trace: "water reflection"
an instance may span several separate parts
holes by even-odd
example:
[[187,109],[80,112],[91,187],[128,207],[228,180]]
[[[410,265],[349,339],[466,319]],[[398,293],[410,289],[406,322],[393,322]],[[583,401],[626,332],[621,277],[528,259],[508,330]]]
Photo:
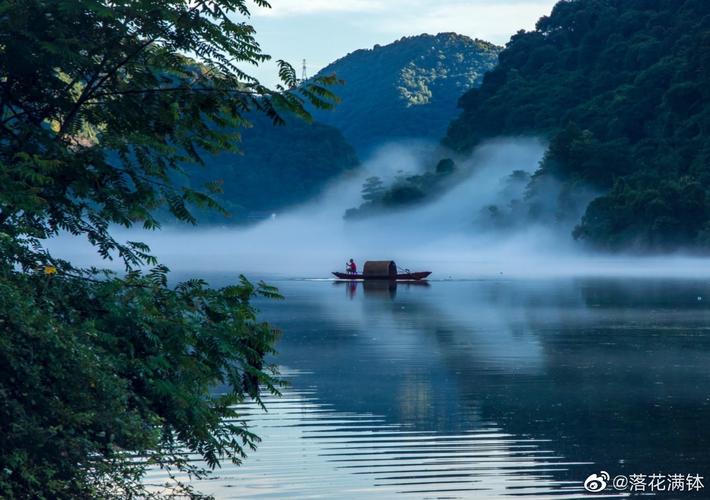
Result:
[[550,282],[516,281],[433,282],[431,286],[348,284],[336,285],[326,282],[283,282],[278,284],[287,301],[259,304],[265,317],[284,328],[278,360],[287,370],[292,386],[285,399],[270,402],[268,416],[248,407],[247,412],[265,441],[240,469],[226,469],[207,488],[220,498],[234,496],[391,497],[396,494],[426,498],[492,498],[523,495],[538,498],[581,498],[583,478],[602,469],[613,473],[706,473],[710,464],[710,435],[705,424],[710,416],[710,286],[702,282],[571,280]]
[[337,288],[344,288],[348,299],[352,300],[356,298],[359,289],[363,291],[362,292],[365,296],[369,296],[375,299],[380,298],[384,298],[395,299],[397,294],[397,287],[403,287],[407,289],[411,287],[429,287],[430,285],[428,281],[399,282],[386,280],[356,281],[355,280],[349,281],[335,280],[332,285]]

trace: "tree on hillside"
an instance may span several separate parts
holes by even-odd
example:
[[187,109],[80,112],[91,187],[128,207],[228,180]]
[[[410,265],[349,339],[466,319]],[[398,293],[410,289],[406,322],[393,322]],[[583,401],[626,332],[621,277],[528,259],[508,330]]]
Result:
[[380,178],[376,176],[371,176],[366,179],[361,191],[362,199],[366,202],[373,202],[379,200],[384,195],[385,189],[384,184]]
[[[277,392],[278,381],[263,359],[272,349],[277,334],[271,326],[258,322],[249,300],[256,295],[277,296],[275,289],[246,281],[215,291],[198,279],[168,287],[167,273],[142,242],[120,242],[111,235],[111,225],[160,227],[152,214],[163,205],[179,220],[196,222],[186,206],[193,204],[220,209],[210,196],[218,187],[208,184],[202,190],[175,186],[171,180],[184,163],[201,163],[201,154],[235,149],[248,110],[263,112],[278,124],[284,112],[308,118],[304,104],[328,108],[335,100],[327,87],[335,77],[316,78],[298,87],[294,69],[280,60],[281,85],[272,91],[242,70],[266,60],[248,23],[247,0],[125,0],[7,0],[0,5],[0,427],[0,498],[113,498],[145,494],[142,476],[148,466],[200,476],[206,472],[187,457],[197,452],[212,469],[226,458],[238,462],[258,440],[240,421],[234,406],[248,396],[260,401],[260,387]],[[62,232],[85,237],[104,258],[120,258],[129,273],[124,277],[82,268],[51,256],[41,244]],[[220,383],[229,388],[224,393],[212,394],[209,389]],[[147,273],[136,270],[147,264],[156,267]],[[265,0],[254,0],[259,7],[269,7]],[[172,484],[179,492],[186,485]]]

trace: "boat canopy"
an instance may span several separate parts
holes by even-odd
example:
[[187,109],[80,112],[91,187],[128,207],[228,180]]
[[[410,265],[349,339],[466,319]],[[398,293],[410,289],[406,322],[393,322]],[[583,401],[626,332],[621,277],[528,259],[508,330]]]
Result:
[[397,267],[394,261],[388,260],[390,261],[366,261],[363,268],[363,278],[392,279],[396,279],[397,275]]

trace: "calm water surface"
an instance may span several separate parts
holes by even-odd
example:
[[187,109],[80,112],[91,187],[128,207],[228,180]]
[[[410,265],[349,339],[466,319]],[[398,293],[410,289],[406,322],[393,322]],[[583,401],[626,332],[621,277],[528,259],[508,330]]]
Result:
[[[286,301],[258,303],[263,317],[283,329],[277,360],[290,385],[281,398],[267,398],[268,414],[250,404],[243,408],[244,416],[263,441],[239,468],[227,464],[210,480],[199,483],[198,488],[219,498],[566,498],[613,497],[615,490],[586,495],[582,485],[587,475],[604,470],[616,474],[710,474],[710,282],[698,281],[610,280],[542,280],[433,281],[427,285],[370,285],[298,280],[276,282]],[[655,498],[710,498],[710,485],[700,492],[662,493]]]

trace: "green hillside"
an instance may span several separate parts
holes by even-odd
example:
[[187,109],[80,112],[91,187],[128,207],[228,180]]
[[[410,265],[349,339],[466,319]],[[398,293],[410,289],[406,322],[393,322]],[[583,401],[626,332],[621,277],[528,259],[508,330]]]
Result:
[[499,135],[542,134],[551,139],[550,148],[529,189],[529,199],[548,176],[562,180],[567,195],[581,185],[603,194],[590,202],[573,235],[601,248],[618,249],[631,247],[657,250],[681,247],[710,248],[710,91],[710,3],[706,0],[577,0],[559,2],[549,16],[539,19],[535,31],[516,33],[499,57],[499,65],[486,76],[481,86],[468,92],[459,100],[463,113],[450,127],[443,144],[465,154],[482,140]]
[[486,42],[451,33],[443,33],[436,35],[422,35],[403,38],[391,44],[355,51],[327,66],[319,74],[325,75],[334,73],[346,83],[334,90],[343,100],[334,110],[314,113],[318,120],[337,127],[362,157],[379,145],[398,138],[417,138],[438,141],[444,134],[449,123],[456,115],[456,101],[463,93],[479,84],[484,73],[495,65],[500,48]]
[[325,184],[346,170],[356,167],[359,162],[354,150],[334,127],[315,122],[309,124],[297,118],[288,119],[286,125],[276,127],[267,117],[255,115],[249,118],[254,127],[242,130],[241,154],[227,153],[205,157],[205,168],[190,167],[190,184],[196,186],[211,181],[220,181],[223,193],[217,197],[221,203],[230,213],[229,219],[212,211],[201,212],[200,221],[240,223],[252,222],[288,207],[305,201],[318,194]]

